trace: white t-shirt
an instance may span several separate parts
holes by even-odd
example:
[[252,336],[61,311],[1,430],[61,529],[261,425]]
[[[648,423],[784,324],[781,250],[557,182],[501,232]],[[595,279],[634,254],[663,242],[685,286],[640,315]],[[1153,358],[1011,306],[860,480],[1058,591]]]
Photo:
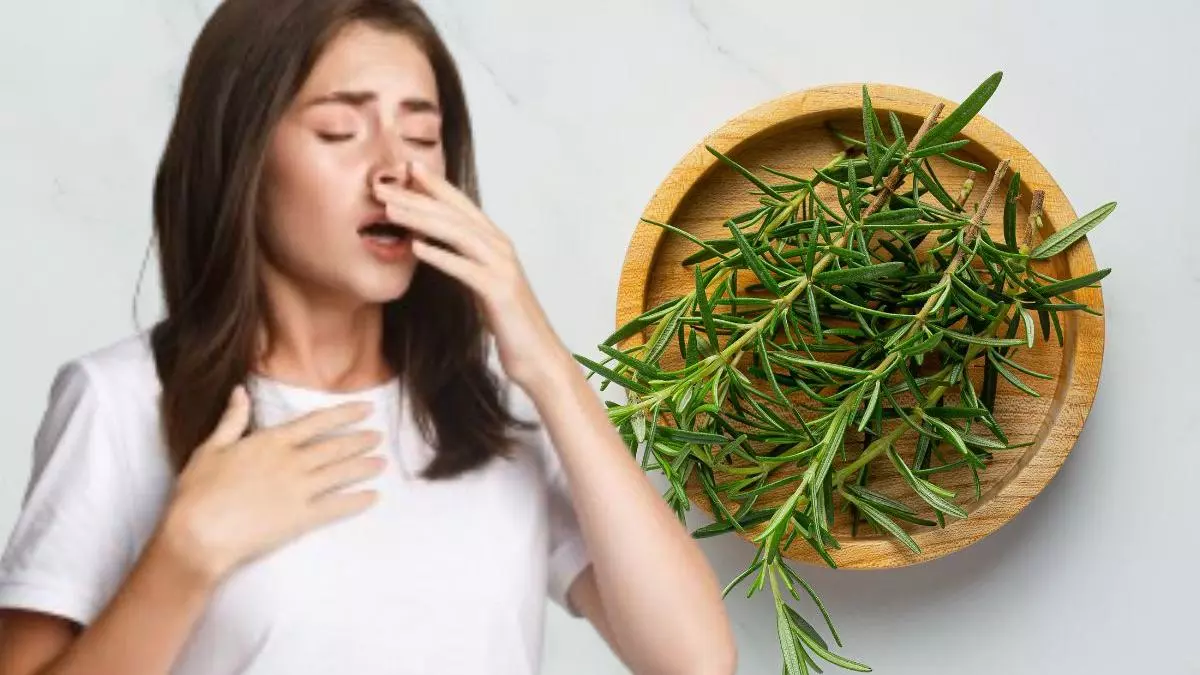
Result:
[[[361,397],[376,400],[374,416],[357,425],[382,429],[386,440],[374,452],[390,459],[385,472],[348,489],[376,488],[380,499],[366,511],[314,529],[233,571],[216,589],[171,671],[173,675],[435,674],[468,673],[525,675],[539,672],[547,597],[578,618],[565,593],[589,561],[562,470],[546,429],[522,433],[515,461],[495,458],[481,469],[447,480],[425,481],[416,474],[433,453],[413,424],[403,388],[396,382],[353,393],[329,393],[252,377],[250,388],[259,425],[271,426],[318,407]],[[173,480],[158,425],[157,401],[161,391],[145,331],[64,363],[55,375],[47,409],[35,439],[32,470],[19,517],[0,561],[0,607],[19,607],[67,617],[86,625],[96,617],[126,577],[166,506]],[[516,416],[541,421],[536,408],[520,388],[505,378]]]

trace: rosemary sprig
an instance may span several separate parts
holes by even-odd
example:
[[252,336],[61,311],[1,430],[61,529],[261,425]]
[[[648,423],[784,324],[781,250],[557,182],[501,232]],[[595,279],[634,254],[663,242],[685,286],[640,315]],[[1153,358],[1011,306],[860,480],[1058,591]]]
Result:
[[[1093,311],[1070,294],[1105,277],[1106,269],[1072,279],[1053,279],[1032,264],[1061,254],[1112,213],[1116,203],[1105,204],[1034,245],[1042,226],[1042,193],[1036,191],[1022,237],[1016,221],[1021,176],[1001,160],[972,214],[966,204],[984,167],[954,155],[968,140],[955,138],[994,93],[1001,76],[996,72],[939,123],[941,104],[932,109],[909,140],[895,114],[888,112],[890,140],[863,86],[862,139],[831,130],[847,147],[807,178],[765,166],[766,180],[713,147],[707,148],[719,161],[747,179],[761,206],[725,219],[728,238],[703,240],[667,223],[644,221],[686,238],[699,249],[685,260],[695,279],[693,291],[649,309],[601,342],[602,362],[575,355],[594,374],[625,389],[627,403],[606,402],[611,420],[646,470],[661,470],[670,485],[664,497],[682,521],[691,504],[685,486],[694,484],[709,502],[715,522],[692,532],[697,538],[737,531],[759,545],[753,560],[724,590],[725,594],[750,579],[747,596],[771,586],[785,673],[806,673],[819,659],[861,672],[871,668],[833,653],[819,633],[786,602],[780,585],[799,602],[798,584],[816,605],[838,648],[843,643],[821,600],[782,557],[797,538],[836,568],[828,551],[841,546],[832,529],[839,508],[850,512],[852,534],[861,520],[919,554],[921,548],[900,523],[945,527],[945,517],[967,518],[956,492],[936,483],[939,474],[966,467],[979,499],[980,477],[995,453],[1029,445],[1011,443],[993,415],[999,379],[1032,396],[1039,395],[1022,378],[1051,378],[1018,363],[1013,352],[1034,347],[1038,335],[1063,341],[1060,312]],[[870,487],[873,476],[897,475],[934,519]],[[970,169],[955,199],[934,172],[933,158]],[[1003,241],[993,240],[987,226],[993,200],[1002,204]],[[661,357],[675,343],[684,367],[667,371]],[[897,449],[910,438],[917,448],[911,463]],[[967,368],[982,365],[982,384],[976,389]],[[626,349],[616,345],[650,331],[644,342]],[[771,506],[758,503],[765,494],[782,494]],[[753,282],[739,287],[739,273]],[[861,432],[861,448],[849,438]]]

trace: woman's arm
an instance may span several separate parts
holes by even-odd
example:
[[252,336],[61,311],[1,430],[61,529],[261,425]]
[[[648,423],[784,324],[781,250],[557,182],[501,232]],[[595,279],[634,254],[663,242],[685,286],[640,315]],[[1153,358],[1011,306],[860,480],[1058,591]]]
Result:
[[[633,458],[587,380],[568,352],[544,361],[545,367],[526,387],[559,454],[592,563],[593,572],[581,574],[571,590],[571,599],[614,646],[625,663],[638,674],[730,675],[736,671],[736,649],[717,578],[700,549]],[[588,596],[602,604],[603,616],[598,618]]]
[[162,675],[168,672],[205,607],[216,582],[215,576],[193,567],[165,520],[164,525],[150,538],[128,576],[96,619],[75,637],[74,622],[47,621],[45,615],[7,613],[0,634],[0,674],[9,675]]
[[[533,401],[559,455],[594,571],[580,575],[576,586],[594,583],[619,654],[639,675],[684,673],[688,675],[727,674],[735,672],[735,647],[717,580],[701,551],[633,459],[579,367],[556,334],[529,285],[511,239],[482,212],[474,201],[439,173],[418,162],[411,163],[410,186],[372,184],[375,198],[387,205],[388,217],[415,230],[412,251],[417,258],[466,284],[481,298],[488,330],[496,337],[497,355],[506,375],[526,392]],[[448,249],[429,243],[429,238],[450,244]],[[584,612],[590,605],[584,601],[577,607]]]

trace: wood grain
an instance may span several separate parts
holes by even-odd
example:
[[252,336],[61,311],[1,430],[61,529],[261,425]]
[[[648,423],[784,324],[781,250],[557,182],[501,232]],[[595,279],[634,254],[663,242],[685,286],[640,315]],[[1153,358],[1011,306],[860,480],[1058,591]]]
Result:
[[[1098,383],[1104,344],[1104,318],[1074,312],[1063,314],[1064,346],[1040,340],[1032,350],[1020,349],[1017,361],[1054,376],[1053,380],[1024,379],[1041,397],[1026,396],[1001,378],[994,415],[1013,443],[1033,442],[1028,447],[997,453],[981,476],[982,496],[975,501],[972,478],[966,467],[933,475],[935,483],[959,492],[955,500],[970,513],[966,520],[946,519],[946,528],[905,525],[923,552],[916,555],[894,539],[876,534],[868,525],[859,524],[857,537],[851,538],[847,514],[840,509],[833,530],[843,548],[828,551],[840,568],[891,568],[926,561],[960,550],[1007,523],[1049,483],[1070,452],[1090,409]],[[704,238],[726,238],[724,219],[759,205],[751,185],[704,149],[708,144],[752,170],[764,165],[807,178],[843,147],[825,128],[827,121],[851,136],[861,137],[861,83],[823,86],[787,95],[760,105],[728,121],[689,151],[660,185],[641,216],[670,224]],[[639,220],[629,244],[619,283],[615,323],[618,328],[651,307],[693,290],[693,271],[680,262],[698,249],[693,243]],[[990,174],[977,177],[972,203],[981,197],[993,170],[1004,157],[1021,176],[1018,223],[1023,227],[1033,190],[1045,191],[1044,228],[1034,243],[1076,220],[1076,212],[1044,166],[1020,143],[980,114],[958,136],[972,142],[955,154],[987,167]],[[936,102],[944,103],[943,119],[957,104],[917,89],[872,83],[867,86],[885,131],[887,110],[898,114],[909,138]],[[870,487],[910,505],[920,514],[933,519],[932,511],[908,490],[889,463],[873,462]],[[1078,276],[1097,268],[1086,238],[1040,269],[1057,277]],[[933,166],[951,194],[956,194],[967,171],[938,159]],[[812,548],[798,538],[783,554],[794,560],[825,565]],[[1102,295],[1098,287],[1074,291],[1075,299],[1103,311]],[[711,515],[711,507],[693,477],[687,488],[694,504]],[[762,496],[755,508],[781,503],[795,484]],[[682,359],[674,346],[662,357],[663,368],[681,368]],[[998,238],[1002,198],[988,217],[992,234]],[[649,329],[620,343],[626,349],[645,342]],[[739,289],[754,281],[752,273],[739,274]],[[912,438],[897,449],[911,460]],[[971,374],[977,385],[983,376],[978,364]],[[847,449],[855,448],[856,436],[847,435]],[[763,524],[747,529],[757,535]]]

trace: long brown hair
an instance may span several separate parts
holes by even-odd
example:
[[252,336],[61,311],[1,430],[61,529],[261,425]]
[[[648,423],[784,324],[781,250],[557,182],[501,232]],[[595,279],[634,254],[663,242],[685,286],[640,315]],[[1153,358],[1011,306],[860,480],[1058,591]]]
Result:
[[[162,389],[161,422],[172,465],[179,472],[220,419],[232,388],[248,378],[257,350],[256,334],[268,308],[259,272],[263,170],[271,132],[305,81],[320,54],[341,30],[356,21],[407,34],[420,45],[433,67],[442,110],[447,179],[479,203],[470,118],[455,62],[425,12],[411,0],[225,0],[208,20],[190,52],[173,124],[155,179],[153,197],[154,222],[166,314],[151,330],[151,344]],[[470,288],[429,265],[419,264],[405,295],[384,305],[382,354],[401,380],[421,434],[437,450],[423,477],[448,478],[482,465],[494,455],[511,456],[507,427],[537,428],[537,423],[514,418],[507,405],[505,386],[489,366],[489,346],[479,304]]]

